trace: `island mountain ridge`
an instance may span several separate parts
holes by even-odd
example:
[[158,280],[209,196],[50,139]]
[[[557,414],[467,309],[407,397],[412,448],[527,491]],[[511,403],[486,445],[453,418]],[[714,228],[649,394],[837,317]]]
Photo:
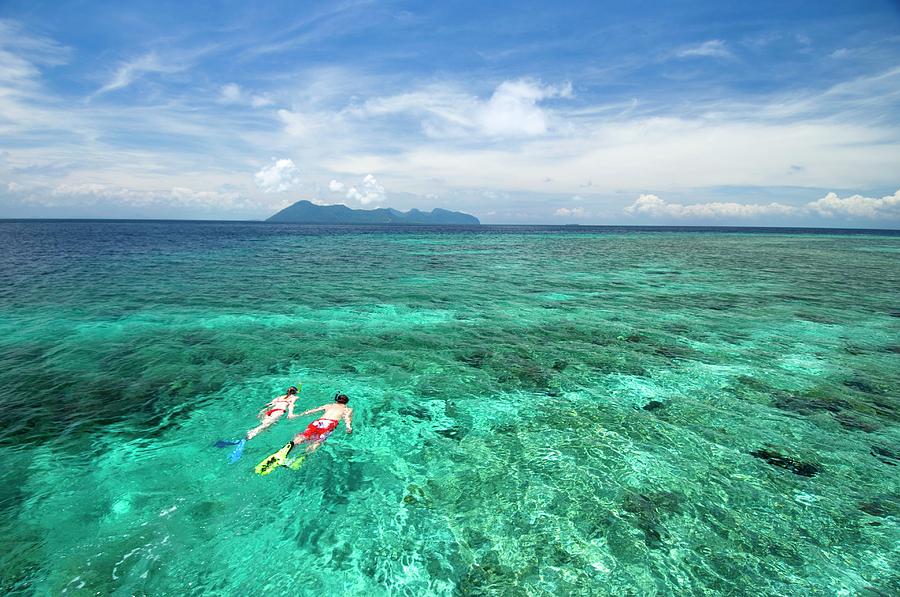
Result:
[[428,213],[415,209],[403,212],[390,208],[379,208],[371,210],[353,209],[341,204],[327,205],[317,205],[307,200],[300,200],[269,217],[266,221],[287,223],[326,224],[402,224],[431,225],[480,225],[478,218],[468,214],[437,208]]

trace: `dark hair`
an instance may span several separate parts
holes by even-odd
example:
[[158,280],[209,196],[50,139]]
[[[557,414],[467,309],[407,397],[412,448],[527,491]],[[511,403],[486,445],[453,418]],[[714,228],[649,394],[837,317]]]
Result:
[[287,394],[289,396],[297,393],[298,391],[297,387],[293,386],[292,386],[288,389]]
[[344,394],[337,394],[335,397],[335,401],[341,404],[347,404],[349,401],[349,397]]

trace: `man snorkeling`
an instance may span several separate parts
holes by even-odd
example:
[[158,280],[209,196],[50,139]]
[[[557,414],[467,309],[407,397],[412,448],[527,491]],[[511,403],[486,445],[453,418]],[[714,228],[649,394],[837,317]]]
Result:
[[290,468],[298,468],[307,455],[315,451],[331,434],[338,426],[339,422],[343,421],[348,434],[352,433],[352,420],[353,410],[347,406],[349,399],[345,394],[337,393],[335,397],[335,401],[297,414],[290,413],[287,418],[291,419],[316,413],[322,412],[321,416],[307,426],[306,430],[298,434],[280,450],[262,461],[256,468],[256,472],[260,474],[267,474],[286,461],[288,455],[295,446],[304,443],[308,444],[305,454],[296,459],[290,464]]
[[307,449],[308,454],[316,450],[321,444],[337,427],[340,421],[343,420],[348,434],[352,433],[352,416],[353,410],[347,406],[349,399],[345,394],[338,393],[335,397],[335,402],[323,405],[319,407],[305,411],[299,414],[288,414],[289,419],[307,415],[322,411],[322,416],[308,425],[306,430],[296,435],[291,443],[295,445],[300,443],[311,442]]

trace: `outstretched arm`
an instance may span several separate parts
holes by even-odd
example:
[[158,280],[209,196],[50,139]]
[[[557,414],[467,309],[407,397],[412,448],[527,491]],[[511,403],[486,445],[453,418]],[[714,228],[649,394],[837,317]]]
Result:
[[297,417],[304,416],[320,411],[324,411],[328,405],[324,405],[310,410],[308,410],[298,414],[289,415],[289,418],[293,418]]
[[346,433],[352,433],[352,419],[353,409],[347,408],[344,413],[342,417],[344,421],[346,428]]
[[294,418],[294,408],[297,397],[296,395],[293,395],[289,401],[288,410],[288,418]]

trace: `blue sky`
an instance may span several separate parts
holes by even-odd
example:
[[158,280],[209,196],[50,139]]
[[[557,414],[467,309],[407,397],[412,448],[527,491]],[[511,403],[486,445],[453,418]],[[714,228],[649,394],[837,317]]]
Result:
[[885,1],[825,2],[388,2],[5,2],[0,3],[0,217],[121,217],[261,219],[300,198],[359,207],[446,208],[471,212],[487,223],[820,225],[900,228],[900,3]]

